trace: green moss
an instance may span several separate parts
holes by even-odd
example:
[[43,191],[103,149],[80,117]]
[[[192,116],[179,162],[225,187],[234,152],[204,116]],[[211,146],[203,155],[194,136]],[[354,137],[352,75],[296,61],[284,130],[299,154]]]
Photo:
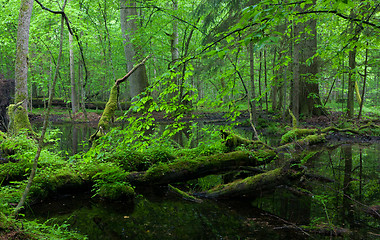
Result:
[[9,181],[13,181],[18,180],[25,179],[25,175],[27,175],[29,171],[30,170],[26,170],[32,168],[32,164],[27,161],[22,161],[18,162],[9,162],[4,164],[0,164],[0,182],[4,181],[2,180]]
[[103,136],[108,132],[110,123],[114,117],[118,102],[119,91],[119,87],[117,84],[113,84],[115,85],[111,88],[110,96],[102,115],[99,121],[97,130],[94,134],[90,136],[90,142],[94,142],[97,139]]
[[133,188],[128,184],[124,182],[116,182],[114,183],[108,183],[101,185],[97,191],[97,195],[103,198],[105,198],[111,200],[115,200],[127,197],[127,198],[131,198],[134,197],[135,193]]
[[109,100],[107,103],[102,115],[102,116],[99,121],[98,126],[99,127],[103,127],[104,130],[108,130],[109,126],[109,124],[114,116],[115,111],[117,108],[118,99],[119,91],[119,86],[115,84],[111,89]]
[[274,150],[270,150],[266,149],[265,150],[261,150],[255,151],[250,153],[252,157],[256,158],[259,161],[264,161],[277,159],[277,154]]
[[84,182],[78,173],[74,168],[66,167],[56,169],[41,169],[37,174],[34,180],[34,184],[32,186],[30,193],[31,199],[42,199],[48,196],[49,194],[57,192],[60,189],[66,187],[79,188]]
[[310,135],[305,137],[303,140],[303,141],[309,145],[311,145],[321,143],[326,141],[325,136],[325,134],[313,134],[315,135]]
[[316,129],[300,129],[296,128],[289,131],[282,136],[281,142],[282,144],[291,142],[292,141],[296,140],[302,137],[303,136],[313,134],[318,130]]
[[96,192],[95,195],[105,198],[113,200],[126,197],[129,198],[135,195],[134,189],[130,185],[130,184],[125,181],[127,174],[124,170],[117,166],[111,163],[103,164],[101,169],[100,172],[96,173],[92,178],[95,183],[92,189]]
[[31,132],[30,133],[34,134],[26,111],[21,105],[17,104],[12,104],[8,106],[8,115],[10,119],[9,126],[9,132],[14,135],[18,133],[21,129],[26,129]]
[[195,197],[169,184],[168,186],[170,190],[182,197],[183,199],[191,201],[198,202],[198,203],[202,202],[202,200]]

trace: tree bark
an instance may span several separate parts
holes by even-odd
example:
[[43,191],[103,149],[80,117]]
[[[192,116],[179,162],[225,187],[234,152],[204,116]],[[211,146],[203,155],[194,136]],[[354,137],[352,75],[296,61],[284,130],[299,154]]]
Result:
[[73,45],[73,37],[69,32],[69,41],[70,51],[69,49],[70,71],[71,89],[71,102],[72,112],[73,114],[77,113],[78,109],[77,96],[76,86],[75,77],[74,60]]
[[251,104],[249,105],[251,109],[252,118],[251,122],[252,121],[254,125],[257,125],[257,118],[256,113],[257,115],[256,108],[256,102],[255,97],[256,99],[255,88],[255,81],[254,74],[255,76],[254,69],[254,53],[253,44],[251,41],[248,47],[250,66],[250,78],[251,88],[249,100]]
[[27,112],[27,106],[28,92],[27,83],[28,63],[29,41],[29,36],[30,22],[32,13],[33,5],[34,0],[21,0],[19,15],[19,19],[17,31],[16,53],[15,68],[15,103],[23,102],[22,106]]
[[355,80],[354,75],[355,77],[354,71],[356,67],[356,45],[349,53],[349,69],[348,86],[348,90],[347,109],[347,114],[349,118],[352,118],[354,114],[354,98],[355,84]]
[[365,53],[365,61],[364,74],[364,78],[362,92],[360,107],[358,116],[358,120],[360,120],[362,112],[362,109],[364,104],[365,88],[366,90],[367,75],[368,59],[368,43],[367,41],[367,45]]
[[[297,112],[297,106],[294,106],[294,114],[298,120],[300,113],[305,117],[310,117],[314,115],[322,115],[319,91],[319,85],[316,80],[316,76],[318,72],[318,61],[314,57],[316,54],[317,46],[317,42],[316,19],[312,18],[296,24],[294,30],[294,34],[296,38],[294,49],[295,51],[294,63],[295,61],[294,78],[294,98],[298,98],[297,102],[293,103],[299,107]],[[304,9],[298,9],[302,12],[307,10],[312,4],[306,4]],[[310,27],[310,31],[306,30]],[[297,86],[298,81],[299,85]]]
[[[137,60],[141,59],[141,50],[137,45],[133,43],[132,35],[136,33],[137,29],[137,24],[136,20],[137,14],[136,5],[136,1],[128,0],[120,0],[120,17],[121,27],[123,39],[124,48],[124,52],[127,64],[126,65],[127,72],[133,68],[133,63]],[[135,97],[145,90],[148,85],[148,80],[146,72],[146,67],[144,65],[139,68],[131,75],[129,80],[130,84],[130,94],[131,98]]]

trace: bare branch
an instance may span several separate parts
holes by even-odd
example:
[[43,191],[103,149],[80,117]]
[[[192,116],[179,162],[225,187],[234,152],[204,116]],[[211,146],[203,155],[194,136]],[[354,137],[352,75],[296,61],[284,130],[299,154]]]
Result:
[[121,78],[116,80],[115,83],[115,85],[118,85],[123,82],[136,70],[141,66],[145,64],[145,62],[152,56],[151,54],[149,55],[138,64],[131,69],[125,76]]

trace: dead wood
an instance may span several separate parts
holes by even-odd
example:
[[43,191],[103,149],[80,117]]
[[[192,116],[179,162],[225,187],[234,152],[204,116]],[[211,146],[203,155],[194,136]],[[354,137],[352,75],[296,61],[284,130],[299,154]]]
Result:
[[303,169],[291,168],[288,165],[283,167],[279,168],[260,174],[240,180],[235,181],[230,183],[217,186],[205,192],[198,194],[203,197],[210,198],[225,199],[230,198],[259,196],[263,192],[273,190],[277,186],[282,185],[291,184],[299,180],[304,173]]
[[163,164],[156,164],[144,172],[132,172],[127,176],[127,180],[134,184],[166,184],[186,181],[206,176],[212,174],[217,174],[237,169],[242,166],[257,166],[265,164],[277,158],[277,154],[271,150],[261,150],[256,152],[238,151],[213,155],[209,156],[204,156],[193,159],[186,159],[186,158],[177,160],[171,163]]

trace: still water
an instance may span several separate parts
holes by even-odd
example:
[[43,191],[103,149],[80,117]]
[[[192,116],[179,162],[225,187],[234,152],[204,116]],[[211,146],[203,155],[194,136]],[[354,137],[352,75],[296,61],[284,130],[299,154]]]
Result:
[[[313,152],[304,164],[310,175],[303,180],[302,187],[306,192],[299,191],[295,188],[279,187],[271,194],[263,194],[260,198],[229,201],[220,201],[206,200],[201,203],[190,202],[180,198],[164,187],[136,189],[139,196],[133,201],[107,202],[92,198],[90,192],[73,195],[60,195],[31,207],[27,217],[44,221],[53,217],[55,223],[69,223],[73,229],[85,234],[91,239],[271,239],[380,239],[380,219],[368,214],[368,208],[380,204],[379,176],[380,172],[380,142],[369,144],[337,144],[309,150]],[[60,128],[63,133],[61,149],[72,153],[86,148],[79,139],[87,139],[93,131],[92,126],[76,126],[68,125]],[[313,226],[326,234],[316,234],[298,227],[304,225]],[[346,232],[344,237],[334,237],[334,233]],[[79,134],[76,141],[72,134]],[[331,226],[339,227],[330,232]],[[243,129],[241,133],[247,133]]]

